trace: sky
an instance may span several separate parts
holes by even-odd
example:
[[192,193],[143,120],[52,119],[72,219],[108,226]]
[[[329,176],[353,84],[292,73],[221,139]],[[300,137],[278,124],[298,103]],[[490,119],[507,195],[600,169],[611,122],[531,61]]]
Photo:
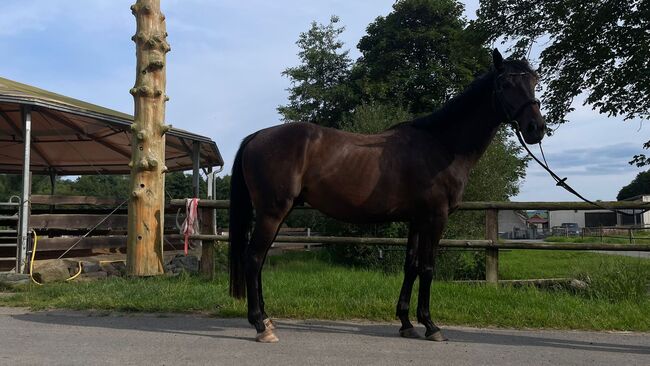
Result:
[[[359,55],[356,45],[370,22],[378,16],[389,14],[394,0],[247,0],[161,0],[172,49],[167,58],[167,93],[171,99],[167,106],[167,122],[177,127],[212,138],[218,145],[226,163],[224,173],[229,172],[234,155],[242,138],[256,130],[281,123],[276,107],[287,102],[289,81],[280,74],[285,68],[298,65],[296,41],[300,33],[308,29],[312,21],[327,23],[332,14],[338,15],[346,29],[341,38],[353,59]],[[129,9],[134,0],[3,0],[0,25],[0,76],[124,112],[133,114],[133,100],[128,91],[135,81],[135,46],[130,39],[135,31],[135,20]],[[649,128],[638,121],[626,121],[597,114],[576,99],[576,111],[567,116],[571,122],[561,126],[554,135],[543,142],[549,164],[576,189],[591,199],[614,200],[621,187],[627,184],[642,170],[627,163],[634,154],[640,153],[642,144],[649,139]],[[513,201],[575,201],[574,197],[555,185],[545,172],[531,163],[519,194]],[[466,18],[474,19],[479,0],[466,1]],[[503,50],[505,46],[494,44]]]

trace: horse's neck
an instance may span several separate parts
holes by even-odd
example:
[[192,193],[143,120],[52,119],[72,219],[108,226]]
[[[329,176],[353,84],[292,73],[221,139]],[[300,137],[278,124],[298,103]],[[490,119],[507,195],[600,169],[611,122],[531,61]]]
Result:
[[498,131],[502,117],[495,109],[492,90],[492,81],[489,79],[484,81],[484,85],[473,91],[474,95],[461,96],[449,103],[456,103],[451,107],[449,115],[442,123],[441,129],[443,138],[441,141],[450,152],[456,157],[467,161],[471,168],[482,156]]

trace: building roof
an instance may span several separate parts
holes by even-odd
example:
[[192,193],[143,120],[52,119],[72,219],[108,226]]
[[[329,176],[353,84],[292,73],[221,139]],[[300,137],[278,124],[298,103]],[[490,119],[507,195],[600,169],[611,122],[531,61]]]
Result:
[[548,222],[548,219],[545,219],[538,216],[535,216],[528,219],[527,222],[533,224],[539,224],[539,223],[543,224]]
[[[23,159],[23,141],[22,110],[23,106],[30,106],[32,111],[32,120],[31,171],[36,174],[47,174],[54,172],[59,175],[104,174],[127,174],[131,172],[128,166],[131,154],[131,131],[130,126],[133,122],[133,116],[79,100],[0,77],[0,173],[18,173],[22,171]],[[209,138],[173,127],[166,135],[166,165],[170,171],[192,170],[192,145],[197,142],[200,147],[200,168],[223,166],[223,160],[215,142]]]

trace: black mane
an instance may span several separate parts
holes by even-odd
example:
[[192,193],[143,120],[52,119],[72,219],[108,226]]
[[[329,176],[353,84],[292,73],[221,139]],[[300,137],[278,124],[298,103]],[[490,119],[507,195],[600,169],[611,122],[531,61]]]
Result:
[[432,113],[412,120],[404,123],[413,127],[428,130],[435,128],[442,122],[453,120],[459,113],[466,113],[467,107],[479,103],[484,94],[492,91],[495,77],[496,77],[496,71],[492,70],[475,79],[465,90],[448,101],[441,107]]
[[[409,126],[429,131],[440,128],[442,123],[455,120],[461,114],[467,113],[468,106],[474,106],[481,102],[486,93],[492,93],[495,78],[498,74],[497,70],[492,69],[476,78],[468,87],[445,103],[440,108],[429,114],[406,121],[395,125],[389,129],[398,128],[404,126]],[[524,72],[537,74],[526,60],[508,60],[504,63],[507,69],[513,69],[520,72]]]

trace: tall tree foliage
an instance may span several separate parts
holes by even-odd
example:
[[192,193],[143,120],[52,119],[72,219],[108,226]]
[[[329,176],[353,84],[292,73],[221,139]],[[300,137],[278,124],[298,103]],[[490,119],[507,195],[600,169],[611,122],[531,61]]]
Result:
[[[542,98],[548,112],[547,118],[550,123],[566,123],[566,115],[573,110],[572,100],[582,93],[586,94],[585,104],[590,104],[597,112],[611,116],[621,116],[625,120],[635,118],[650,119],[650,26],[650,0],[607,0],[585,1],[535,0],[482,0],[478,15],[478,26],[491,41],[501,37],[514,43],[513,51],[522,56],[538,40],[543,48],[540,57],[541,76],[546,88]],[[632,162],[640,166],[650,163],[644,155],[638,154]],[[643,148],[650,148],[650,140]]]
[[306,32],[300,34],[299,39],[296,43],[300,49],[298,55],[301,62],[299,66],[287,68],[282,74],[291,80],[291,86],[289,90],[289,104],[282,106],[278,106],[278,110],[285,122],[299,121],[316,123],[328,127],[338,127],[345,113],[349,111],[351,92],[347,83],[349,76],[351,60],[348,55],[348,51],[342,51],[343,43],[338,38],[345,28],[338,26],[339,18],[332,15],[329,24],[325,25],[312,22],[310,29]]
[[639,173],[629,184],[621,188],[617,196],[617,200],[622,200],[633,197],[641,195],[645,195],[650,194],[650,170],[643,172]]
[[363,55],[354,66],[353,77],[361,87],[364,101],[398,104],[415,114],[428,113],[440,106],[470,83],[478,73],[486,70],[489,65],[489,54],[478,38],[466,28],[466,22],[462,15],[464,6],[455,0],[404,0],[395,2],[392,12],[384,17],[380,16],[368,26],[366,35],[360,40],[358,47]]

